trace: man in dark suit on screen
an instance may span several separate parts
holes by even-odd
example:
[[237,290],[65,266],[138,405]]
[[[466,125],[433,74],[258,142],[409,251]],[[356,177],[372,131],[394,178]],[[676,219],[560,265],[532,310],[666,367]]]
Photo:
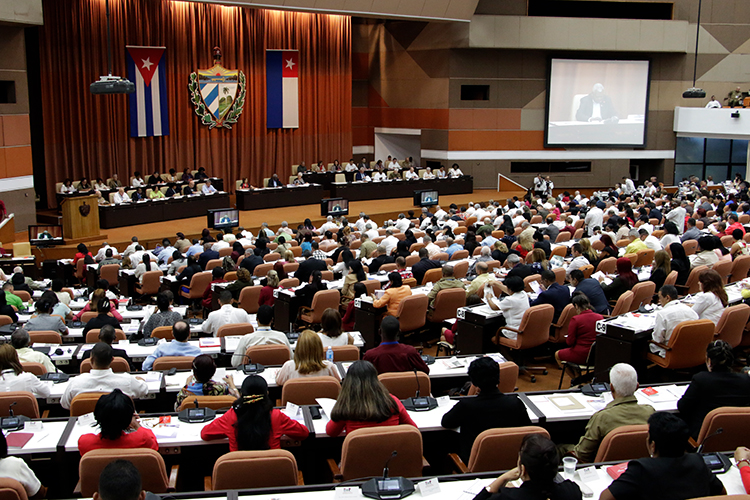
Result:
[[576,113],[576,120],[584,122],[606,122],[617,123],[619,119],[610,97],[604,94],[604,88],[602,84],[596,83],[593,87],[591,93],[581,98],[578,109]]

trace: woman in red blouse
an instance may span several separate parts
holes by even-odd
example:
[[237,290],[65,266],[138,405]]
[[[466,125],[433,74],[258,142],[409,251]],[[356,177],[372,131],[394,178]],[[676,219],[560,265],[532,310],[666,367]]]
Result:
[[579,364],[586,362],[591,346],[596,339],[596,325],[597,321],[602,320],[602,316],[593,311],[587,297],[583,293],[578,293],[573,297],[572,302],[577,314],[571,318],[566,339],[568,347],[560,350],[555,353],[555,358],[560,366],[562,361],[567,361]]
[[243,381],[240,398],[237,399],[230,410],[204,427],[201,432],[201,438],[206,441],[217,439],[228,438],[230,451],[248,451],[253,450],[280,449],[280,438],[284,435],[300,440],[308,437],[309,431],[305,426],[290,418],[279,410],[273,408],[273,403],[268,396],[268,387],[265,379],[256,375],[250,375]]
[[378,380],[377,371],[373,364],[368,361],[361,360],[352,364],[348,370],[342,386],[341,392],[332,410],[331,418],[326,427],[326,433],[332,437],[339,436],[344,429],[348,433],[361,428],[376,426],[384,426],[404,424],[416,425],[409,415],[401,402],[395,396],[391,395],[382,383]]
[[280,278],[277,271],[273,270],[269,270],[266,276],[266,283],[261,289],[258,301],[259,306],[264,305],[273,306],[275,301],[273,291],[279,287]]
[[158,451],[158,446],[156,438],[152,431],[141,426],[131,398],[123,393],[120,389],[114,389],[112,393],[102,396],[97,402],[94,412],[94,416],[102,431],[98,434],[83,434],[78,441],[79,451],[82,456],[87,452],[95,449],[110,448],[150,448]]

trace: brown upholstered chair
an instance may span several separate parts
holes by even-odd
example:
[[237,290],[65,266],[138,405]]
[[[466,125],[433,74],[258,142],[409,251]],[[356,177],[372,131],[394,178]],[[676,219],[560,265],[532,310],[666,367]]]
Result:
[[286,405],[288,401],[298,405],[309,405],[316,404],[316,398],[324,398],[337,399],[339,395],[341,387],[340,382],[332,376],[322,376],[318,377],[303,377],[291,379],[285,382],[282,387],[282,405]]
[[[368,296],[374,294],[375,290],[377,290],[381,288],[381,282],[377,280],[368,279],[360,282],[366,287]],[[381,268],[382,270],[382,265]]]
[[31,295],[27,292],[23,290],[14,290],[13,294],[20,298],[25,304],[29,302],[31,299]]
[[585,279],[590,278],[594,271],[594,266],[590,264],[582,266],[578,269],[580,269],[584,276]]
[[285,345],[278,344],[274,345],[258,345],[249,347],[246,351],[246,356],[249,361],[247,363],[258,363],[269,366],[272,365],[281,365],[290,359],[291,359],[291,353],[289,348]]
[[145,272],[142,277],[142,283],[135,283],[135,291],[139,294],[145,296],[150,296],[158,294],[161,288],[161,278],[163,275],[162,271],[156,270]]
[[259,307],[259,297],[262,286],[248,286],[250,287],[245,287],[240,291],[239,300],[239,307],[245,310],[249,314],[256,314]]
[[[118,357],[113,357],[112,362],[110,366],[113,372],[118,373],[129,373],[130,369],[128,362],[124,358]],[[89,373],[92,368],[90,357],[80,362],[80,373]]]
[[737,281],[741,280],[747,277],[750,270],[750,255],[741,255],[736,258],[732,263],[731,275],[729,279],[729,283],[733,283]]
[[453,265],[454,274],[454,278],[461,279],[465,278],[468,272],[469,266],[469,261],[461,261],[463,262],[458,262]]
[[[354,345],[346,345],[344,346],[333,346],[332,349],[334,357],[334,362],[349,361],[356,361],[360,359],[360,351],[358,346]],[[344,332],[343,335],[347,335]]]
[[568,241],[572,238],[571,237],[570,233],[567,231],[563,232],[559,232],[556,238],[555,243],[563,243]]
[[436,295],[433,307],[428,314],[428,318],[431,323],[441,323],[447,319],[455,318],[457,309],[466,305],[466,291],[462,288],[451,288],[440,290]]
[[428,283],[434,283],[438,281],[442,278],[442,269],[440,267],[436,268],[430,269],[425,272],[421,285],[424,285]]
[[183,284],[180,288],[180,296],[193,301],[201,299],[205,291],[212,279],[212,273],[208,271],[202,271],[204,272],[196,273],[192,276],[190,284],[187,288],[187,291],[184,290],[185,286]]
[[606,317],[613,317],[628,313],[632,304],[634,295],[632,291],[627,291],[621,294],[612,310],[610,315],[603,315]]
[[21,483],[14,479],[8,478],[0,478],[0,499],[5,500],[28,500],[28,496],[24,486]]
[[[85,339],[85,343],[90,344],[100,342],[99,337],[100,329],[92,329],[87,332]],[[115,337],[116,341],[122,340],[126,340],[127,338],[124,332],[120,329],[115,329]]]
[[[510,393],[515,391],[519,372],[519,366],[512,362],[507,361],[503,363],[499,363],[499,380],[498,389],[504,393]],[[472,384],[469,388],[467,395],[471,396],[479,393],[478,388]]]
[[37,343],[62,344],[62,337],[60,333],[55,331],[32,331],[28,332],[30,337],[30,343],[32,344]]
[[652,249],[643,249],[636,252],[637,257],[636,262],[632,265],[635,267],[650,266],[653,262],[655,251]]
[[[696,443],[704,443],[703,452],[731,451],[740,446],[745,446],[745,443],[750,442],[750,426],[746,425],[750,417],[750,407],[721,407],[710,411],[704,419]],[[706,440],[707,437],[715,433],[720,427],[724,431]]]
[[[552,249],[550,256],[550,258],[554,256],[560,256],[564,258],[567,254],[569,249],[565,246],[560,245]],[[564,234],[568,234],[570,233],[566,233]]]
[[697,250],[698,244],[697,240],[688,240],[682,243],[685,252],[687,256],[695,254]]
[[181,411],[187,408],[195,408],[197,402],[197,407],[204,408],[210,408],[214,410],[225,410],[231,407],[236,399],[234,396],[228,395],[223,395],[219,396],[190,396],[184,399],[177,410]]
[[170,340],[174,339],[172,331],[173,326],[161,326],[153,329],[151,333],[151,337]]
[[324,311],[329,308],[336,310],[338,308],[340,300],[340,292],[336,289],[326,290],[317,291],[314,296],[310,308],[304,307],[300,308],[300,319],[309,325],[320,324],[322,317]]
[[679,293],[684,295],[691,294],[695,294],[700,292],[700,287],[699,278],[703,271],[708,270],[707,266],[700,265],[692,269],[685,284],[686,285],[675,285],[679,292]]
[[428,295],[420,294],[418,295],[412,295],[407,297],[402,300],[397,311],[397,316],[399,320],[400,330],[403,333],[415,331],[420,329],[426,325],[426,317],[429,301]]
[[666,349],[666,356],[663,358],[657,354],[648,352],[647,360],[663,368],[672,369],[684,369],[704,365],[706,348],[714,338],[715,325],[711,320],[705,319],[682,321],[674,329],[666,345],[655,343]]
[[564,285],[565,283],[566,276],[566,272],[565,268],[560,267],[552,270],[554,272],[555,276],[555,281],[560,285]]
[[302,474],[298,470],[295,457],[288,450],[273,449],[258,451],[237,451],[224,454],[215,462],[212,476],[204,479],[204,486],[206,491],[217,490],[238,490],[254,488],[270,488],[303,485]]
[[9,409],[11,404],[16,403],[13,407],[13,413],[16,415],[22,415],[34,419],[40,418],[39,408],[37,400],[32,393],[25,391],[11,391],[7,392],[0,392],[0,416],[6,417],[10,415]]
[[549,439],[549,434],[544,428],[533,426],[523,426],[525,427],[497,428],[487,430],[479,434],[475,440],[471,450],[468,464],[464,464],[457,454],[453,453],[449,454],[455,468],[460,473],[476,473],[511,469],[516,466],[518,459],[518,451],[525,436],[529,434],[539,434]]
[[98,489],[99,477],[102,471],[110,462],[120,459],[124,459],[132,462],[141,474],[143,489],[154,493],[164,493],[175,490],[179,465],[172,466],[170,475],[168,477],[163,457],[156,451],[149,448],[135,448],[133,449],[98,449],[90,451],[82,457],[79,464],[80,492],[84,498],[90,498]]
[[392,372],[382,373],[378,375],[378,379],[388,390],[393,395],[400,399],[404,399],[414,397],[418,389],[422,396],[427,396],[431,394],[431,384],[429,376],[425,372],[417,371],[416,374],[410,370],[409,372]]
[[[100,278],[106,279],[110,286],[116,286],[119,281],[119,276],[120,264],[109,264],[101,267]],[[159,270],[160,276],[162,274]]]
[[13,321],[11,317],[6,315],[0,315],[0,326],[8,325],[13,323]]
[[734,306],[725,308],[715,330],[715,340],[725,340],[732,348],[738,347],[742,341],[743,331],[745,326],[750,318],[750,307],[746,304],[739,304]]
[[300,284],[299,279],[295,278],[288,278],[284,279],[279,282],[279,287],[282,288],[286,289],[299,286]]
[[468,258],[469,254],[468,250],[458,250],[453,253],[453,254],[449,260],[454,261]]
[[241,336],[255,332],[251,323],[240,323],[238,324],[227,324],[220,327],[217,332],[216,337],[233,336]]
[[383,271],[387,273],[389,273],[397,270],[397,265],[394,263],[388,263],[380,266],[379,271]]
[[79,393],[72,399],[70,407],[70,415],[74,417],[93,412],[96,404],[100,397],[109,393],[101,392],[89,392],[87,393]]
[[613,257],[609,257],[600,261],[596,269],[597,272],[602,272],[606,274],[614,274],[616,271],[616,264],[617,258]]
[[274,265],[273,263],[267,263],[263,264],[257,265],[253,271],[253,276],[260,277],[265,277],[269,271],[273,269]]
[[47,371],[44,365],[40,363],[32,362],[22,362],[21,364],[24,371],[27,372],[32,373],[35,375],[39,376],[43,375],[47,373]]
[[574,306],[571,304],[567,304],[559,316],[557,323],[552,323],[552,335],[550,335],[549,341],[553,343],[560,344],[566,342],[566,338],[568,333],[568,329],[571,318],[576,314]]
[[[531,282],[536,282],[540,284],[541,284],[541,275],[539,274],[533,274],[523,278],[524,284],[524,290],[528,293],[534,292],[533,291],[531,287]],[[531,255],[531,253],[528,254]]]
[[170,370],[171,368],[175,368],[179,370],[190,370],[192,369],[194,357],[190,356],[164,356],[156,359],[153,364],[152,371],[159,371]]
[[644,281],[636,284],[631,290],[633,294],[633,298],[628,312],[636,311],[641,305],[646,305],[651,304],[654,293],[656,292],[655,287],[655,283],[651,281]]
[[391,455],[393,451],[397,451],[398,459],[390,462],[390,476],[418,477],[422,475],[423,462],[422,453],[422,437],[420,431],[412,425],[399,425],[397,426],[361,428],[346,435],[342,448],[340,467],[334,460],[328,458],[328,463],[334,476],[334,482],[343,481],[360,478],[382,476],[383,465]]
[[648,424],[641,424],[639,425],[627,425],[619,427],[609,432],[604,438],[600,444],[594,462],[598,463],[601,462],[634,460],[650,456],[646,444],[648,433]]
[[664,285],[670,285],[675,286],[678,275],[678,271],[671,271],[664,281]]
[[716,263],[712,266],[712,269],[717,272],[720,276],[724,285],[728,284],[728,279],[732,272],[733,262],[726,260],[724,261],[720,261]]
[[[546,343],[549,339],[549,332],[554,312],[553,306],[545,304],[535,306],[531,307],[525,311],[521,323],[518,328],[506,326],[499,328],[493,340],[497,344],[505,346],[519,353],[518,358],[521,358],[520,353],[525,350],[533,348]],[[548,373],[545,367],[530,367],[516,361],[519,366],[520,373],[527,373],[532,370],[542,371],[543,375]],[[503,329],[514,331],[518,334],[515,340],[505,337],[502,333]],[[536,377],[531,374],[531,381],[535,383]]]

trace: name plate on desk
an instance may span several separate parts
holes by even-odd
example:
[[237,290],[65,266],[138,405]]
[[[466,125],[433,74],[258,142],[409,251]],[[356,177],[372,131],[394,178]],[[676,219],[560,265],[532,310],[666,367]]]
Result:
[[356,308],[361,308],[362,302],[361,298],[356,298],[354,302],[355,309]]
[[458,308],[457,311],[457,318],[460,319],[465,319],[466,315],[466,309],[464,308]]
[[279,294],[279,289],[277,288],[273,290],[273,294],[274,298],[278,298]]

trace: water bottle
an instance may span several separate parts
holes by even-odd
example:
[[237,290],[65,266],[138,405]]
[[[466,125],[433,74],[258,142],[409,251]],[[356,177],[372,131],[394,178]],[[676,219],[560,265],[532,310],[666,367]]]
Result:
[[333,351],[331,346],[328,346],[326,354],[326,360],[332,363],[334,358],[334,356]]

